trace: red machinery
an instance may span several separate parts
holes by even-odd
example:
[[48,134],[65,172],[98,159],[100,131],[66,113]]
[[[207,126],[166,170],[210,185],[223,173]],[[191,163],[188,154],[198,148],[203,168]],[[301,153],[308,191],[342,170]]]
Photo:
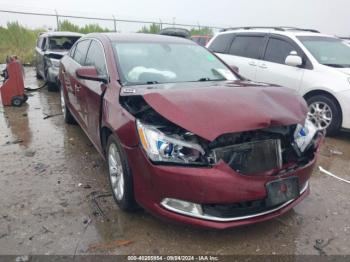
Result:
[[24,74],[22,66],[16,56],[12,56],[7,59],[7,65],[5,69],[2,74],[5,79],[0,89],[1,95],[1,99],[4,106],[8,106],[10,105],[17,106],[21,106],[28,98],[24,91]]

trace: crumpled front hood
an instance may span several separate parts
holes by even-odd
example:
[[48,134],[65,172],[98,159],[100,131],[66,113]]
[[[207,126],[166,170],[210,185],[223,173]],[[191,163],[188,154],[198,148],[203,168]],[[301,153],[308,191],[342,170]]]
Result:
[[281,87],[265,85],[246,81],[238,81],[234,82],[216,82],[169,84],[149,86],[145,88],[140,86],[134,87],[126,87],[122,89],[121,96],[130,95],[142,95],[145,101],[156,111],[165,118],[181,127],[210,141],[225,133],[232,133],[265,128],[271,126],[291,125],[299,123],[303,124],[305,120],[307,112],[307,107],[305,101],[291,89]]

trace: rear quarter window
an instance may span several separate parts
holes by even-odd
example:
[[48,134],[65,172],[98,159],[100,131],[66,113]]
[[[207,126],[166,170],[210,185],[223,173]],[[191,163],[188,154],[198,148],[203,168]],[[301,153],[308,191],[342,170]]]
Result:
[[232,41],[234,34],[222,34],[215,37],[215,38],[212,42],[208,48],[212,51],[218,53],[227,53],[227,50]]

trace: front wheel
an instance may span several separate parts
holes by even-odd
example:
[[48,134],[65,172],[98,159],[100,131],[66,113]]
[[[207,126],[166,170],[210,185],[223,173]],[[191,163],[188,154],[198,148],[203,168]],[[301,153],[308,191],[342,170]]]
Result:
[[326,130],[327,135],[333,135],[337,133],[340,129],[342,120],[341,115],[341,111],[336,101],[331,96],[323,95],[315,95],[306,100],[309,108],[308,117],[309,120],[314,123],[316,127],[320,130]]
[[60,89],[60,94],[61,108],[64,119],[64,121],[68,124],[76,124],[76,120],[75,119],[71,113],[65,102],[64,93],[62,86]]
[[128,164],[127,157],[122,147],[116,138],[112,134],[108,139],[106,151],[106,157],[108,164],[108,169],[110,185],[112,190],[113,197],[118,205],[122,210],[129,211],[133,210],[138,207],[134,199],[133,182],[131,172]]

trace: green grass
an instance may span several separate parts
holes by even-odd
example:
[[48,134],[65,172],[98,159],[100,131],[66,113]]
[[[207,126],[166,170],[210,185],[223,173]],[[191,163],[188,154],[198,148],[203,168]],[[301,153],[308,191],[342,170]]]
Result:
[[33,30],[28,29],[22,26],[17,22],[12,22],[7,24],[7,28],[0,27],[0,63],[5,63],[6,57],[12,55],[17,55],[23,63],[32,63],[34,56],[34,50],[36,43],[37,37],[42,30],[39,29]]
[[[17,55],[21,61],[25,64],[33,64],[34,60],[36,42],[40,32],[45,32],[45,29],[30,29],[25,27],[21,25],[17,22],[9,22],[6,27],[0,27],[0,64],[5,62],[7,56],[13,55]],[[106,28],[103,28],[97,24],[87,24],[84,26],[79,26],[70,22],[67,20],[63,20],[60,24],[60,31],[67,31],[84,33],[85,34],[93,32],[103,32],[110,31]],[[139,32],[150,33],[158,33],[160,30],[160,26],[154,23],[148,26],[143,26]],[[202,28],[200,29],[192,29],[191,32],[193,34],[213,34],[212,30],[208,28]]]
[[[21,25],[17,22],[9,22],[6,27],[0,27],[0,63],[5,63],[7,56],[13,55],[17,55],[21,61],[25,64],[33,64],[34,60],[36,42],[40,32],[45,32],[45,29],[29,29]],[[95,32],[103,32],[108,31],[108,29],[102,28],[97,24],[88,24],[82,27],[80,27],[66,20],[65,20],[60,23],[60,31],[66,31],[86,33]]]

